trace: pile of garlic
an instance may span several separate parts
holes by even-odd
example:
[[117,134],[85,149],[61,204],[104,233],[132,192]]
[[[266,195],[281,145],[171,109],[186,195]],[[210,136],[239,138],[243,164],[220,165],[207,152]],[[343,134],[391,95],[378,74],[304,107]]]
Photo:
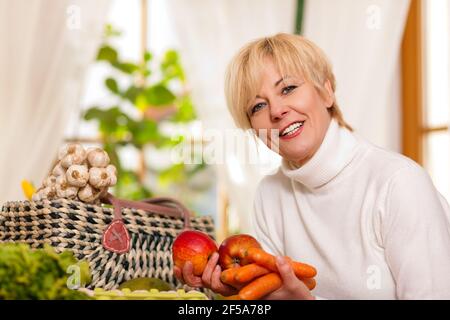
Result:
[[114,186],[117,182],[117,172],[115,166],[110,164],[110,160],[108,155],[102,148],[90,148],[86,151],[81,144],[74,143],[62,146],[58,153],[58,162],[54,167],[49,176],[45,178],[41,186],[32,197],[33,202],[45,199],[50,199],[63,198],[77,200],[88,203],[94,203],[99,204],[101,196],[107,193],[109,187]]

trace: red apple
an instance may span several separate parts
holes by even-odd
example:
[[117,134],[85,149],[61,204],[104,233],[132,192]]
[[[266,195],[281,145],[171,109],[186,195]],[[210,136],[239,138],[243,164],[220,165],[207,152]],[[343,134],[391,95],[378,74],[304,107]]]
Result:
[[175,240],[172,247],[172,256],[174,265],[182,269],[184,265],[187,261],[191,261],[193,265],[193,273],[197,276],[201,276],[210,257],[215,252],[217,252],[217,245],[213,239],[212,239],[206,234],[202,232],[193,230],[187,230],[179,234]]
[[261,246],[257,240],[253,237],[247,234],[240,234],[238,235],[234,235],[229,237],[223,241],[219,248],[219,263],[222,269],[223,270],[231,268],[245,265],[251,263],[246,257],[246,250],[252,247],[261,248]]

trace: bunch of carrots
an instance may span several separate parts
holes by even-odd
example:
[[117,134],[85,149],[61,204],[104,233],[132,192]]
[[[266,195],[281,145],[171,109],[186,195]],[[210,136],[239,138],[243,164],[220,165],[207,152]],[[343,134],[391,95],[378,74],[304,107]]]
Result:
[[[282,284],[282,280],[278,272],[276,261],[276,257],[266,252],[262,248],[254,247],[242,249],[239,254],[241,261],[244,260],[250,263],[241,266],[237,266],[224,270],[221,274],[221,281],[234,287],[241,287],[238,294],[225,298],[227,299],[250,300],[257,300],[280,288]],[[296,276],[311,290],[315,288],[316,282],[314,278],[317,273],[315,268],[307,264],[294,261],[288,257],[284,257],[290,264]]]

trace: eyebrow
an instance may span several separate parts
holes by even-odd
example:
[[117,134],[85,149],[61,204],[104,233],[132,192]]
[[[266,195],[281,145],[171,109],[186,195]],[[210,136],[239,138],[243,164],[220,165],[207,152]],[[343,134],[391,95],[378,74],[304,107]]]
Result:
[[289,77],[286,76],[284,77],[283,77],[276,82],[275,81],[274,87],[277,87],[281,82],[287,78]]
[[[286,76],[279,79],[279,80],[274,83],[274,87],[276,87],[283,81],[291,77],[288,76]],[[258,95],[256,95],[256,98],[262,98]]]

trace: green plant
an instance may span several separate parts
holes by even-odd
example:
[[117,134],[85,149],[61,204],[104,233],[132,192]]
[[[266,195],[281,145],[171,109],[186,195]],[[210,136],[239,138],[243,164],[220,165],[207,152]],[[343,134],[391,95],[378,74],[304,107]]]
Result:
[[[145,180],[146,174],[151,170],[147,163],[149,159],[144,159],[144,149],[150,145],[157,150],[166,150],[174,147],[186,140],[184,134],[168,135],[161,130],[161,125],[168,122],[177,125],[186,124],[196,119],[196,114],[189,93],[186,89],[186,79],[177,51],[173,50],[166,51],[156,68],[152,64],[154,59],[152,53],[148,51],[144,53],[141,62],[127,61],[123,60],[111,43],[112,38],[120,36],[120,33],[107,24],[104,41],[98,51],[97,61],[109,64],[111,68],[111,75],[105,79],[104,83],[116,102],[112,105],[106,106],[93,106],[86,111],[83,118],[88,121],[98,121],[101,141],[104,148],[110,156],[112,163],[118,168],[118,182],[113,191],[116,196],[131,199],[140,199],[153,196],[155,192]],[[171,184],[184,184],[194,175],[205,167],[204,162],[194,165],[187,165],[183,163],[173,163],[169,162],[163,169],[153,170],[159,181],[159,186],[167,187]],[[141,156],[141,168],[137,170],[128,170],[123,167],[119,149],[126,146],[136,148]],[[134,117],[125,111],[127,106],[132,106]]]
[[90,275],[88,263],[83,261],[78,262],[71,251],[65,251],[58,255],[51,246],[47,245],[42,249],[38,249],[32,250],[27,244],[9,243],[0,244],[0,300],[21,299],[44,299],[48,300],[59,299],[90,299],[85,294],[76,290],[69,289],[67,284],[70,276],[70,267],[78,267],[80,278],[80,286],[90,282]]

